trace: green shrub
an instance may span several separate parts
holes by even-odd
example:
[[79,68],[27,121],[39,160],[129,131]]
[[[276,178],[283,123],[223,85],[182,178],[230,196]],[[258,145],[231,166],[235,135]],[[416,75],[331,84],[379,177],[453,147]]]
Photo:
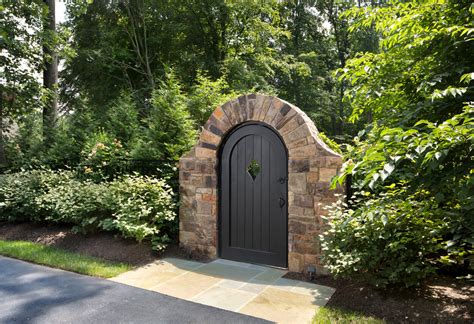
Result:
[[113,231],[120,233],[124,237],[133,238],[140,242],[145,239],[151,239],[154,249],[162,249],[177,232],[176,207],[172,191],[166,181],[143,176],[124,176],[109,182],[96,183],[91,180],[82,180],[77,178],[74,172],[66,171],[32,170],[0,176],[0,221],[44,221],[52,223],[64,223],[74,225],[74,230],[84,232],[100,230]]
[[139,136],[134,141],[131,155],[136,159],[144,159],[165,160],[171,162],[176,162],[186,152],[190,149],[195,142],[197,135],[193,121],[187,109],[187,100],[181,89],[181,85],[176,78],[173,73],[168,73],[165,81],[161,82],[161,87],[153,92],[149,114],[144,121],[145,127],[142,128]]
[[21,171],[17,173],[1,175],[0,178],[0,221],[11,221],[11,222],[32,220],[37,221],[43,220],[46,214],[46,210],[42,204],[42,196],[47,190],[49,184],[52,185],[59,181],[57,174],[51,171],[45,170],[35,170],[31,171]]
[[193,87],[187,104],[189,112],[197,124],[198,128],[204,125],[209,117],[218,105],[225,103],[233,98],[237,97],[237,93],[230,90],[227,82],[224,77],[218,79],[213,81],[201,71],[198,71],[198,74],[196,78],[196,83]]
[[101,227],[107,230],[112,229],[118,230],[125,237],[131,237],[141,241],[146,238],[152,238],[154,248],[159,249],[163,248],[165,243],[169,243],[169,234],[174,234],[177,228],[175,210],[175,206],[173,200],[173,193],[170,187],[166,184],[164,180],[160,180],[142,176],[124,176],[110,183],[110,189],[112,196],[112,203],[113,217],[102,222]]
[[99,228],[102,221],[112,216],[112,197],[109,191],[109,184],[105,182],[101,183],[95,183],[91,180],[79,180],[75,178],[73,172],[64,171],[57,173],[59,177],[58,181],[47,183],[45,187],[47,189],[36,199],[41,202],[41,207],[47,211],[44,220],[48,222],[74,224],[74,231],[87,232],[93,231]]
[[114,138],[101,128],[97,132],[93,133],[91,137],[87,140],[81,153],[82,168],[79,171],[88,178],[98,181],[109,178],[110,174],[118,173],[124,166],[125,160],[128,156],[128,152],[123,146],[120,140]]
[[138,110],[132,99],[131,95],[124,93],[109,106],[107,112],[105,126],[108,133],[125,145],[132,141],[132,140],[136,135],[139,129],[139,117]]
[[432,1],[419,4],[394,1],[390,6],[374,8],[367,7],[361,8],[355,7],[343,15],[352,20],[352,29],[362,30],[372,25],[381,34],[380,53],[362,53],[347,61],[345,67],[338,71],[341,80],[349,85],[344,99],[352,105],[350,121],[373,120],[356,138],[353,146],[348,146],[346,167],[336,181],[342,183],[346,176],[351,176],[353,188],[360,192],[371,192],[346,209],[336,208],[332,213],[332,226],[325,243],[326,261],[333,273],[343,276],[363,276],[380,285],[403,283],[407,285],[416,284],[433,271],[441,271],[463,276],[473,272],[474,217],[474,172],[472,167],[474,154],[474,106],[472,100],[474,75],[472,74],[473,56],[466,54],[472,52],[472,31],[471,3],[467,1]]
[[18,129],[10,135],[9,139],[6,141],[5,149],[8,162],[8,166],[10,169],[19,170],[22,168],[36,167],[42,164],[41,160],[43,155],[42,139],[41,126],[42,118],[41,114],[36,113],[25,116],[17,122]]
[[449,234],[450,224],[450,215],[441,210],[435,198],[425,191],[410,195],[406,193],[406,188],[398,188],[393,185],[389,192],[376,195],[365,192],[352,199],[349,206],[340,201],[329,208],[328,224],[329,230],[320,236],[324,253],[323,259],[330,272],[337,277],[359,277],[381,287],[401,283],[407,286],[417,285],[426,277],[437,269],[441,256],[447,255],[445,239]]
[[325,134],[321,132],[320,131],[319,135],[326,145],[332,150],[337,153],[342,154],[342,151],[340,146],[334,140],[330,138]]
[[[349,155],[355,162],[350,159],[336,181],[341,183],[347,175],[351,175],[355,190],[372,193],[362,197],[360,202],[352,205],[350,209],[337,211],[342,219],[333,218],[336,234],[333,242],[327,242],[328,260],[332,272],[343,275],[371,274],[372,280],[381,285],[400,282],[411,285],[435,270],[443,270],[463,276],[473,269],[474,218],[472,217],[474,208],[474,181],[472,166],[474,131],[472,117],[474,113],[473,107],[468,104],[463,112],[438,124],[422,120],[409,129],[376,127],[367,134],[367,139],[363,142],[356,141],[357,146],[349,147]],[[392,246],[396,246],[398,255],[393,252]],[[357,264],[352,267],[351,263],[357,259]],[[341,258],[338,264],[336,255]],[[377,249],[373,254],[368,252]]]

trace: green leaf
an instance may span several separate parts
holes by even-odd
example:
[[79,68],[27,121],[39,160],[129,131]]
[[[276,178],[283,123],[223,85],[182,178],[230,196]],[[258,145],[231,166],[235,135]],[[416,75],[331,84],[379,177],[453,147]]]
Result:
[[470,83],[470,81],[474,79],[474,72],[470,72],[472,73],[468,73],[461,76],[460,81],[462,83]]
[[426,120],[420,120],[414,124],[414,126],[425,125],[432,125],[432,123],[430,121]]
[[395,169],[395,165],[392,163],[386,163],[383,168],[388,174],[389,176]]
[[446,242],[446,247],[449,248],[455,245],[456,243],[456,241],[452,240],[450,240]]

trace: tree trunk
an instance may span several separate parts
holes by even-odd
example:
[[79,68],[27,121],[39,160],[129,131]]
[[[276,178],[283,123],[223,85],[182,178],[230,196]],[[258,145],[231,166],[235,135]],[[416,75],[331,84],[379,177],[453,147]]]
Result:
[[[43,108],[43,142],[45,146],[51,146],[54,140],[54,130],[56,125],[58,105],[57,98],[58,67],[58,60],[57,53],[52,49],[47,46],[43,46],[45,65],[43,73],[43,84],[44,88],[48,89],[51,94]],[[44,26],[45,31],[53,34],[56,32],[55,13],[55,0],[43,0],[48,7],[48,18]]]
[[[344,22],[340,20],[339,12],[337,6],[334,2],[330,2],[327,8],[327,13],[328,19],[333,28],[336,45],[336,47],[340,65],[339,68],[344,68],[346,63],[346,52],[349,46],[347,35],[347,27]],[[339,121],[335,125],[335,129],[334,127],[335,134],[342,134],[344,126],[344,105],[343,100],[344,96],[345,86],[344,82],[340,82],[338,92],[338,107]]]
[[[304,9],[304,4],[299,1],[295,1],[295,21],[294,26],[295,24],[295,30],[293,39],[294,53],[295,57],[298,57],[299,54],[301,54],[300,45],[300,38],[305,38],[302,34],[302,30],[303,26],[301,26],[300,19],[303,15]],[[302,106],[301,98],[300,83],[300,78],[296,72],[294,78],[293,87],[294,85],[294,92],[295,104],[300,107]]]
[[343,103],[345,87],[344,86],[344,81],[341,81],[339,92],[339,120],[337,132],[336,134],[340,135],[343,134],[345,114],[344,113],[344,101]]
[[3,166],[7,164],[6,154],[5,152],[4,129],[4,125],[3,106],[3,95],[4,94],[0,93],[1,98],[0,99],[0,166]]

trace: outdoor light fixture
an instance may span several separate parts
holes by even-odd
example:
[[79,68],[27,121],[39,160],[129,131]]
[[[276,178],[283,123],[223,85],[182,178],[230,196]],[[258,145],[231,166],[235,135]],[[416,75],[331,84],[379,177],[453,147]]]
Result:
[[311,281],[315,278],[316,272],[316,268],[312,265],[311,265],[307,267],[307,272],[309,275],[309,277]]

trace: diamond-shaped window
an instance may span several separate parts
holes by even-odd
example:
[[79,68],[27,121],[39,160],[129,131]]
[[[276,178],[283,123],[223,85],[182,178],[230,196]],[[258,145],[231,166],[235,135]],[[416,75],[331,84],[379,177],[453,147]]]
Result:
[[260,167],[259,163],[255,160],[252,160],[248,166],[247,167],[247,172],[249,173],[253,180],[255,180],[255,179],[260,172]]

